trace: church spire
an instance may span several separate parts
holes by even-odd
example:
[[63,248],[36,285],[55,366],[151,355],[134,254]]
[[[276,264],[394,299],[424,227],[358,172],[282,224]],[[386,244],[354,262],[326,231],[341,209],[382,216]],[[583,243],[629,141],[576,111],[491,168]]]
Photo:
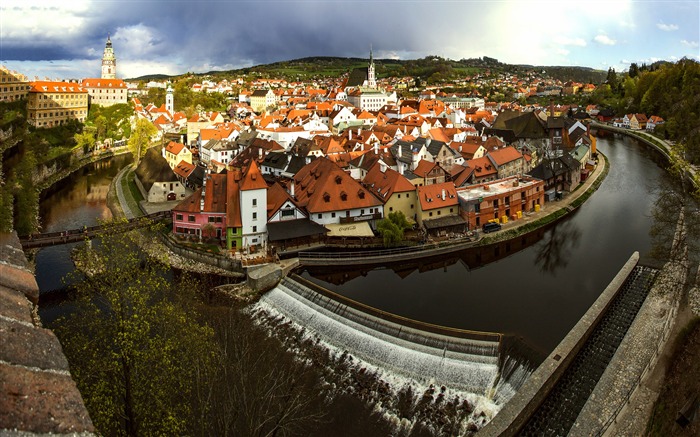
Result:
[[367,73],[367,80],[365,84],[368,88],[376,89],[375,67],[374,65],[372,47],[370,43],[370,55],[368,68]]

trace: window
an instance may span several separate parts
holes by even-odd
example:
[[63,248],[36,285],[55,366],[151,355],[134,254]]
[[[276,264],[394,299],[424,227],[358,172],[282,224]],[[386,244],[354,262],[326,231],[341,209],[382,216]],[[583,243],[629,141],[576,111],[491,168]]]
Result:
[[497,209],[499,205],[498,204],[498,199],[497,199],[493,201],[493,206],[496,210]]
[[393,207],[388,208],[390,209],[390,212],[393,212]]
[[252,228],[252,232],[255,232],[253,233],[257,232],[257,226],[253,226]]
[[432,217],[433,216],[433,212],[429,212],[429,216]]
[[176,214],[176,220],[181,221],[183,220],[183,215],[181,214]]
[[441,211],[439,209],[437,212],[437,215],[441,215]]
[[336,217],[336,213],[334,212],[332,212],[331,215],[332,218],[335,218]]
[[215,217],[213,216],[209,216],[208,219],[208,223],[214,223],[215,221]]
[[189,215],[188,218],[188,222],[195,222],[195,216],[193,215]]
[[281,213],[282,218],[283,217],[287,217],[294,216],[294,210],[293,208],[289,208],[287,209],[283,209]]
[[257,212],[253,212],[252,217],[253,220],[257,220]]
[[252,200],[252,206],[257,206],[257,200],[258,199],[254,198]]
[[475,206],[475,213],[477,213],[477,215],[480,211],[480,203],[476,203]]
[[322,214],[318,214],[318,219],[322,219]]
[[453,213],[453,208],[450,208],[450,213]]

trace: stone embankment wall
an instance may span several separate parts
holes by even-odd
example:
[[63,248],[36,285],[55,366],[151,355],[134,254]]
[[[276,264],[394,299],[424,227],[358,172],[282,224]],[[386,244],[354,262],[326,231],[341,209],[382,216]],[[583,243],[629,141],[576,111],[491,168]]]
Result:
[[77,387],[70,374],[68,363],[57,338],[51,331],[42,327],[37,314],[39,291],[34,275],[29,269],[18,238],[15,233],[0,233],[0,435],[66,434],[77,435],[94,435],[94,428]]
[[512,398],[487,426],[478,433],[479,436],[509,436],[516,435],[547,396],[564,373],[566,369],[588,338],[600,320],[604,315],[606,310],[639,260],[639,253],[635,252],[594,303],[568,334],[529,378]]
[[243,269],[241,261],[233,258],[212,253],[207,253],[184,247],[179,245],[174,242],[167,235],[160,240],[174,253],[180,256],[204,263],[226,270],[233,272],[243,273]]

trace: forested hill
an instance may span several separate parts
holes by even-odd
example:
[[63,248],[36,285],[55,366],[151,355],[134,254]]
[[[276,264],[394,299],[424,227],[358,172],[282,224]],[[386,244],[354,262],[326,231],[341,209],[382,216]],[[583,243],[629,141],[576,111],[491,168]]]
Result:
[[[488,57],[457,60],[452,60],[436,56],[429,56],[424,58],[412,60],[382,59],[374,59],[378,77],[414,77],[428,83],[462,78],[484,72],[495,73],[510,73],[520,75],[532,72],[540,74],[544,71],[548,77],[565,81],[571,80],[583,83],[601,83],[605,80],[606,72],[585,67],[510,65],[501,63],[497,60]],[[330,77],[338,77],[357,67],[366,67],[369,59],[334,57],[309,57],[298,59],[278,62],[246,68],[226,71],[211,71],[196,76],[229,77],[244,74],[254,74],[261,77],[276,78],[284,78],[288,80],[320,79]],[[149,75],[136,78],[134,80],[162,80],[164,75]]]

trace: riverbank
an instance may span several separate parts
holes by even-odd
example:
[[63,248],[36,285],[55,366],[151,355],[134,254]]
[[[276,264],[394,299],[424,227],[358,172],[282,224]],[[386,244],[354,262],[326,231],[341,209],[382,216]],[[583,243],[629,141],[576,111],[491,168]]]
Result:
[[636,139],[644,143],[653,148],[664,156],[672,166],[676,167],[687,176],[689,181],[694,185],[695,189],[700,189],[700,177],[698,174],[698,169],[689,163],[682,157],[679,156],[674,150],[673,145],[669,142],[656,137],[646,132],[617,127],[596,122],[591,122],[591,127],[625,135]]
[[106,159],[122,155],[129,153],[128,148],[125,146],[107,150],[96,154],[91,154],[86,157],[81,158],[67,168],[60,170],[42,181],[38,182],[36,188],[40,193],[51,187],[53,185],[69,176],[87,165]]
[[588,179],[572,192],[565,194],[561,200],[545,203],[537,213],[527,213],[520,219],[503,224],[501,231],[496,232],[485,235],[478,232],[476,238],[446,238],[420,245],[401,248],[387,249],[378,249],[372,248],[368,251],[321,253],[323,252],[299,252],[300,264],[311,265],[362,265],[391,263],[425,258],[457,252],[471,248],[480,247],[515,239],[562,219],[576,210],[599,188],[609,171],[609,161],[602,152],[598,152],[599,162],[595,169]]
[[[175,253],[166,246],[159,236],[142,239],[142,248],[150,255],[163,260],[176,269],[203,274],[213,274],[242,279],[245,275],[241,272],[224,269],[210,263],[194,260]],[[107,195],[107,205],[115,218],[126,218],[139,217],[145,214],[139,207],[130,190],[125,188],[129,185],[124,176],[131,174],[131,166],[127,166],[118,173],[111,182]]]

